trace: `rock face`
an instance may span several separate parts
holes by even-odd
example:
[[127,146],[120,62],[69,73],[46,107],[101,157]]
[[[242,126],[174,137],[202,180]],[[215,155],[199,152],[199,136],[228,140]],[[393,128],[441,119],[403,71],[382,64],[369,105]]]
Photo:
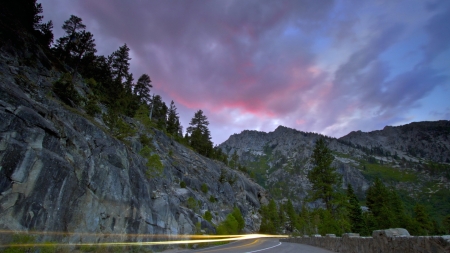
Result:
[[[239,172],[231,170],[222,163],[204,157],[176,142],[158,130],[148,133],[155,153],[159,156],[164,168],[161,176],[147,177],[146,160],[138,154],[143,147],[137,135],[130,137],[123,143],[109,134],[101,118],[87,117],[83,110],[70,108],[52,96],[51,85],[62,75],[49,67],[43,67],[38,58],[33,67],[27,67],[16,55],[0,51],[0,230],[24,230],[80,233],[69,236],[50,237],[46,239],[67,242],[98,242],[119,240],[129,234],[163,234],[168,235],[191,234],[195,232],[196,224],[200,222],[202,230],[214,232],[214,225],[222,221],[235,205],[240,208],[246,223],[245,231],[258,231],[261,217],[256,213],[265,197],[264,189]],[[221,173],[237,179],[233,184],[218,181]],[[76,87],[82,95],[90,92],[82,81],[76,81]],[[203,219],[202,214],[208,210],[213,214],[212,223]],[[202,183],[209,187],[206,193],[201,190]],[[95,236],[83,236],[81,233],[95,233]],[[134,242],[143,238],[126,238]],[[186,188],[180,188],[180,182],[185,182]],[[132,124],[139,126],[138,122],[128,119]],[[119,234],[123,237],[113,236]]]

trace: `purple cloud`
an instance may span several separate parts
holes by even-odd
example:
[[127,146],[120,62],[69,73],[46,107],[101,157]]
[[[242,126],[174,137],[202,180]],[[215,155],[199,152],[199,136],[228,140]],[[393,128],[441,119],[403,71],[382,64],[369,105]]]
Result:
[[[131,49],[131,68],[136,78],[144,73],[149,74],[153,82],[154,92],[161,95],[167,103],[174,100],[180,112],[182,123],[185,128],[196,110],[202,109],[209,118],[213,141],[218,144],[234,133],[247,129],[272,131],[280,124],[306,131],[319,132],[339,137],[353,130],[376,130],[388,125],[402,124],[414,120],[424,120],[447,115],[450,102],[446,100],[428,116],[412,117],[429,99],[436,87],[449,87],[448,61],[442,60],[449,53],[450,35],[446,26],[450,21],[450,4],[446,1],[424,3],[420,1],[371,2],[321,1],[148,1],[89,0],[69,1],[43,0],[45,19],[54,19],[56,37],[62,36],[60,25],[72,14],[80,16],[94,36],[100,54],[110,54],[125,42]],[[392,48],[406,48],[416,54],[415,58],[391,54]]]

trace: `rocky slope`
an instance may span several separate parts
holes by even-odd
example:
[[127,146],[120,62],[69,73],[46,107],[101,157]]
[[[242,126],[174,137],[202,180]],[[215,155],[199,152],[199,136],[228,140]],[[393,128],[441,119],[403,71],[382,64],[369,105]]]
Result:
[[450,121],[443,120],[432,122],[414,122],[406,125],[394,127],[390,126],[386,126],[383,130],[374,131],[366,133],[359,131],[350,133],[339,139],[355,147],[360,147],[372,148],[379,147],[379,155],[389,156],[397,154],[400,158],[404,158],[408,160],[419,161],[431,161],[441,163],[450,163]]
[[[32,53],[1,50],[0,58],[0,230],[40,231],[50,233],[38,239],[62,242],[97,242],[127,240],[140,242],[143,238],[135,234],[159,234],[168,235],[191,234],[195,232],[196,224],[200,223],[203,232],[214,232],[214,226],[224,219],[234,206],[239,207],[245,219],[247,231],[257,231],[260,223],[259,206],[266,201],[264,189],[239,172],[231,170],[222,163],[201,156],[155,129],[146,133],[140,123],[128,118],[127,122],[139,131],[122,142],[111,136],[100,117],[88,117],[81,108],[71,108],[56,99],[51,89],[52,85],[62,74],[55,69],[42,51]],[[152,153],[158,155],[163,165],[162,176],[147,177],[146,159],[138,154],[142,147],[138,134],[145,134],[151,139]],[[79,76],[75,80],[76,88],[83,97],[90,92]],[[214,217],[210,223],[201,217],[208,209]],[[219,181],[221,173],[237,179],[234,181]],[[68,236],[56,235],[49,232],[76,233]],[[0,241],[8,240],[8,235],[2,234]],[[202,183],[208,186],[207,192],[201,190]],[[180,187],[181,182],[186,184],[185,188]]]
[[[447,201],[450,187],[450,166],[448,162],[450,149],[450,121],[439,121],[435,122],[419,122],[397,127],[386,127],[382,130],[366,133],[360,131],[351,133],[339,139],[328,137],[313,133],[307,133],[281,126],[274,131],[269,133],[245,130],[239,134],[235,134],[218,146],[230,156],[235,152],[239,155],[239,162],[247,167],[254,174],[257,181],[267,189],[276,199],[290,198],[299,206],[311,187],[306,175],[311,168],[310,158],[315,141],[319,138],[325,138],[335,157],[333,164],[343,176],[343,188],[349,182],[362,200],[365,191],[376,176],[383,179],[385,183],[404,192],[404,196],[427,201],[432,206],[434,202]],[[446,206],[435,212],[441,215],[450,213],[450,207]]]

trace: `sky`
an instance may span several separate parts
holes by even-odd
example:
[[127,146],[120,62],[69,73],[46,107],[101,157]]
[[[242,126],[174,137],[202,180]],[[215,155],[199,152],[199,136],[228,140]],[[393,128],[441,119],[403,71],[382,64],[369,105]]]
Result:
[[370,131],[382,129],[385,125],[396,126],[418,121],[450,120],[450,0],[319,0],[166,0],[162,1],[150,0],[38,0],[44,8],[44,21],[53,20],[55,39],[65,35],[60,26],[72,15],[77,15],[94,35],[99,55],[109,55],[126,43],[131,50],[131,70],[135,80],[144,73],[151,77],[153,88],[150,92],[161,95],[168,106],[172,99],[177,107],[182,126],[186,129],[195,112],[201,109],[207,117],[214,145],[222,143],[231,135],[245,130],[272,131],[281,125],[302,131],[319,133],[334,137],[341,137],[355,130]]

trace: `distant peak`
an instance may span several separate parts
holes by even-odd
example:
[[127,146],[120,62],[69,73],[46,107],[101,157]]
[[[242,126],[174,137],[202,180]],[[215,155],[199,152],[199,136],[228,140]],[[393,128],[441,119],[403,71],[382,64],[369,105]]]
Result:
[[274,130],[276,131],[291,130],[293,129],[280,125]]

